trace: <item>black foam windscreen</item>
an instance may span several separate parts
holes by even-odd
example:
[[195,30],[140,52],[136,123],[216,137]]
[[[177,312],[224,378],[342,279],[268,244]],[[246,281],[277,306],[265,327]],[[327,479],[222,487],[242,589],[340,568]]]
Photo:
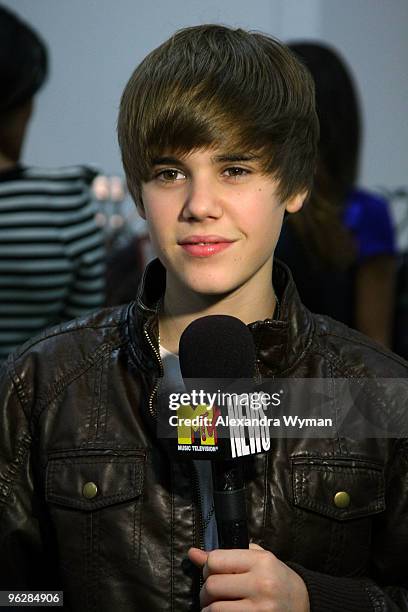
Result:
[[[239,390],[240,381],[253,379],[256,355],[252,336],[246,325],[240,320],[234,317],[223,315],[214,315],[197,319],[187,327],[181,337],[179,347],[179,356],[181,372],[187,389],[191,380],[198,379],[205,382],[201,386],[207,391],[215,391],[217,386],[234,391]],[[231,444],[228,438],[219,438],[217,442],[217,453],[201,453],[200,459],[208,457],[212,459],[212,473],[215,514],[220,548],[246,549],[249,544],[246,514],[246,500],[243,464],[237,459],[231,460]]]
[[211,315],[196,319],[185,330],[180,338],[179,351],[180,366],[183,379],[211,378],[216,379],[249,379],[253,377],[255,364],[255,348],[251,332],[245,324],[237,318],[225,315]]

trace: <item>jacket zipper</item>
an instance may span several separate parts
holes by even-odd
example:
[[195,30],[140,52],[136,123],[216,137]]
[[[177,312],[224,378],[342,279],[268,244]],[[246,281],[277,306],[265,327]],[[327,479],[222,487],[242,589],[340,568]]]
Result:
[[[200,549],[204,549],[203,519],[202,512],[202,500],[197,473],[194,465],[192,462],[192,477],[194,484],[194,488],[198,502],[199,544]],[[160,355],[152,341],[146,328],[147,323],[144,324],[144,334],[151,348],[154,353],[160,368],[160,376],[164,376],[164,370],[162,361]],[[153,418],[157,418],[153,409],[153,400],[158,388],[160,384],[160,377],[156,379],[149,401],[149,411]],[[200,573],[199,580],[199,593],[204,583],[201,571]]]
[[162,361],[159,353],[153,343],[146,329],[147,323],[145,323],[144,328],[144,333],[147,340],[151,348],[154,353],[160,368],[160,377],[157,378],[156,378],[154,386],[149,399],[149,411],[153,419],[157,419],[157,415],[155,413],[153,409],[153,399],[155,395],[160,384],[160,378],[164,376],[164,371]]

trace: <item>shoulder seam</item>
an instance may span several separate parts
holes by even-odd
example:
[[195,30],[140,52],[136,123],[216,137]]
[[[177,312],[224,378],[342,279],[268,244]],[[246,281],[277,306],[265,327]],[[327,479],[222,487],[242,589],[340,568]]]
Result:
[[69,371],[61,378],[51,384],[43,394],[39,396],[36,402],[36,406],[31,416],[33,426],[41,415],[44,409],[62,393],[75,379],[80,377],[84,372],[92,367],[99,361],[106,359],[111,353],[115,349],[125,345],[124,341],[117,343],[103,343],[92,353],[87,355],[82,361]]
[[79,325],[71,329],[58,329],[46,335],[37,336],[32,342],[28,344],[23,352],[17,354],[15,358],[17,360],[24,356],[26,352],[30,350],[37,345],[45,341],[55,337],[73,333],[80,332],[83,330],[100,330],[112,328],[118,328],[124,323],[120,320],[114,322],[98,325],[91,325],[87,324],[83,325]]
[[361,346],[369,349],[376,353],[377,353],[390,360],[394,361],[400,365],[408,369],[408,363],[401,357],[395,354],[391,351],[384,351],[381,347],[374,344],[370,344],[356,338],[331,332],[323,332],[317,332],[317,337],[330,337],[337,338],[346,342],[352,343],[357,346]]

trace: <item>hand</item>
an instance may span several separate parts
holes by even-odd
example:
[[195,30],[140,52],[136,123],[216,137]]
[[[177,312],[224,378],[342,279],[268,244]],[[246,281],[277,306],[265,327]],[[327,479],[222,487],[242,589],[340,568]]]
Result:
[[188,552],[190,560],[197,566],[203,569],[203,577],[205,581],[200,593],[200,602],[203,612],[310,612],[309,599],[306,586],[300,576],[271,553],[255,544],[250,544],[250,548],[246,550],[215,550],[207,552],[192,547]]

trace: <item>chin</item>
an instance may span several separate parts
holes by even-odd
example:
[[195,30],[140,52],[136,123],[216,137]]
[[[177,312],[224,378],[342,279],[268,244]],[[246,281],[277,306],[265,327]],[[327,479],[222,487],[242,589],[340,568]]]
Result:
[[231,279],[227,282],[226,280],[216,279],[210,279],[205,282],[201,279],[198,279],[197,282],[186,282],[186,284],[190,290],[196,293],[201,295],[205,295],[214,296],[219,295],[220,297],[230,293],[236,289],[238,285],[231,283]]

